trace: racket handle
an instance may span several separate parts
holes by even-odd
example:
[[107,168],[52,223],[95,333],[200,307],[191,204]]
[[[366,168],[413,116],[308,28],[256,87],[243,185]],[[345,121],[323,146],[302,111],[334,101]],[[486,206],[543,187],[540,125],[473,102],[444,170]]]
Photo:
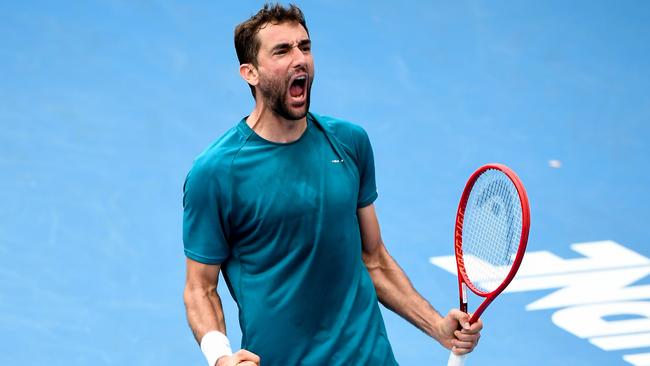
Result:
[[450,355],[447,366],[463,366],[465,363],[466,354],[464,355],[457,355],[450,351]]

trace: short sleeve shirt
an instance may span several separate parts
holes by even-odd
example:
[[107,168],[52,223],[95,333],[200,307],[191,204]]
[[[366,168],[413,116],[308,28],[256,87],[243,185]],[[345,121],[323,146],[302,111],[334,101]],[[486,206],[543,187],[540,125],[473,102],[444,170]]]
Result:
[[239,319],[242,332],[242,347],[260,355],[263,365],[396,365],[379,309],[375,290],[361,257],[361,241],[356,209],[372,203],[377,197],[372,149],[367,135],[361,127],[348,122],[309,113],[307,127],[300,139],[290,143],[274,143],[261,138],[249,127],[244,119],[197,157],[186,179],[183,200],[184,209],[183,236],[186,256],[201,263],[221,264],[225,281],[239,308]]

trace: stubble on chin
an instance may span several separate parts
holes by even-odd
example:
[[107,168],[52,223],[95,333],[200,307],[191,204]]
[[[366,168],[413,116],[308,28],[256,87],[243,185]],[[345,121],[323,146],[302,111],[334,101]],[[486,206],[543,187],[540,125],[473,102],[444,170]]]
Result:
[[296,121],[305,117],[309,111],[310,99],[310,85],[307,85],[305,104],[298,110],[293,111],[289,104],[288,97],[288,80],[284,81],[261,78],[258,88],[264,98],[266,105],[268,105],[274,113],[287,120],[292,120]]

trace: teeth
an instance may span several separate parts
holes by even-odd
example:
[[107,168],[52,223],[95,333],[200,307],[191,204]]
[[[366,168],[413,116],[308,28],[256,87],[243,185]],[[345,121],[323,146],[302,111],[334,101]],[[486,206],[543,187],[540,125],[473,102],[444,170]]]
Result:
[[295,79],[297,80],[306,80],[306,76],[300,76]]

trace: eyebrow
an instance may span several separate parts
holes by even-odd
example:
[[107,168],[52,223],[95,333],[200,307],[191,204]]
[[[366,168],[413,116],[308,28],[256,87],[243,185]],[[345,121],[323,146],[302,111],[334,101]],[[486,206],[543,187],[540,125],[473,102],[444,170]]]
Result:
[[[273,52],[277,50],[284,49],[292,48],[292,44],[290,43],[284,42],[286,43],[280,43],[274,46],[271,50],[271,52]],[[300,41],[299,41],[297,46],[300,47],[306,46],[310,46],[311,44],[311,40],[309,39],[304,39]]]

